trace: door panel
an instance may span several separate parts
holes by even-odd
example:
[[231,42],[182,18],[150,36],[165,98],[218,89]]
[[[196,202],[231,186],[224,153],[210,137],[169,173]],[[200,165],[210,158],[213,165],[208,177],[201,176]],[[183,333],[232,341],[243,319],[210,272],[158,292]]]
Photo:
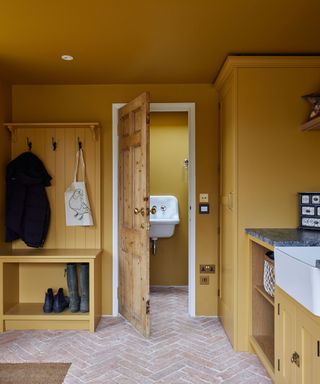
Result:
[[306,314],[303,310],[297,309],[296,325],[297,341],[297,351],[300,356],[300,367],[297,371],[297,384],[316,384],[320,382],[320,344],[320,329],[320,325],[313,320],[311,314]]
[[[296,366],[291,363],[291,359],[292,355],[295,351],[295,345],[296,315],[296,309],[294,303],[278,290],[277,290],[275,295],[276,299],[275,308],[280,310],[280,314],[275,314],[275,339],[276,343],[275,347],[276,365],[275,369],[276,383],[279,384],[294,384],[296,379]],[[280,362],[278,367],[278,358]]]
[[231,87],[222,98],[220,106],[220,128],[221,154],[220,217],[220,276],[219,315],[223,325],[232,345],[234,345],[234,323],[235,319],[234,306],[234,291],[235,277],[234,268],[236,247],[235,240],[235,222],[235,210],[233,204],[235,185],[235,126],[233,118],[233,101],[234,91]]
[[150,332],[149,297],[149,218],[146,212],[149,206],[149,94],[144,93],[119,110],[119,124],[118,128],[119,140],[119,305],[120,313],[138,329],[144,336],[149,336]]

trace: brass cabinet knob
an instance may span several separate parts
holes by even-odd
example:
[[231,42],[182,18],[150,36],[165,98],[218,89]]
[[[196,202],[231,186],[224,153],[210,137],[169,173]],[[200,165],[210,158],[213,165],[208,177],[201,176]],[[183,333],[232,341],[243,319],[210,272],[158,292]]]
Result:
[[291,359],[291,363],[293,363],[297,365],[297,367],[300,367],[300,357],[298,353],[296,352],[295,351],[292,355]]

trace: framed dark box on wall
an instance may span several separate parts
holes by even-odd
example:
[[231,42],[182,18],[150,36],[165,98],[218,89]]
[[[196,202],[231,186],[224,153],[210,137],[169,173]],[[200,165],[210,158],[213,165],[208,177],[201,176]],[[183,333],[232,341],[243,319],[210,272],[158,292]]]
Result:
[[298,195],[299,205],[298,203],[299,209],[299,227],[302,229],[320,230],[320,192],[299,192]]

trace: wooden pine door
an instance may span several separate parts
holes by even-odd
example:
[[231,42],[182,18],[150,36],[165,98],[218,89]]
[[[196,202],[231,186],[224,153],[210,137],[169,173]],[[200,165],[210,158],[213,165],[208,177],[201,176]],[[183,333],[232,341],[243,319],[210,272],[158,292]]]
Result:
[[149,271],[149,194],[149,122],[150,118],[149,111],[149,93],[144,93],[120,109],[118,130],[119,140],[119,308],[122,315],[145,336],[149,336],[150,328]]

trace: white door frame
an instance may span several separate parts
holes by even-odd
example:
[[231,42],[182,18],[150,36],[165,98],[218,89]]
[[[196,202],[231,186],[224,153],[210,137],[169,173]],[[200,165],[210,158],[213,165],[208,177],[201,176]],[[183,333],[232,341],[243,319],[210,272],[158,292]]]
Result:
[[[196,157],[195,136],[195,103],[150,103],[150,112],[188,112],[189,146],[189,161],[188,194],[189,204],[188,247],[188,311],[190,316],[195,317],[195,306],[196,286],[195,282],[196,274],[196,254],[195,250],[196,240],[196,166],[195,161]],[[118,111],[126,103],[112,103],[112,130],[113,174],[113,239],[112,282],[112,315],[117,317],[119,313],[118,304],[118,276],[119,270],[118,247]]]

